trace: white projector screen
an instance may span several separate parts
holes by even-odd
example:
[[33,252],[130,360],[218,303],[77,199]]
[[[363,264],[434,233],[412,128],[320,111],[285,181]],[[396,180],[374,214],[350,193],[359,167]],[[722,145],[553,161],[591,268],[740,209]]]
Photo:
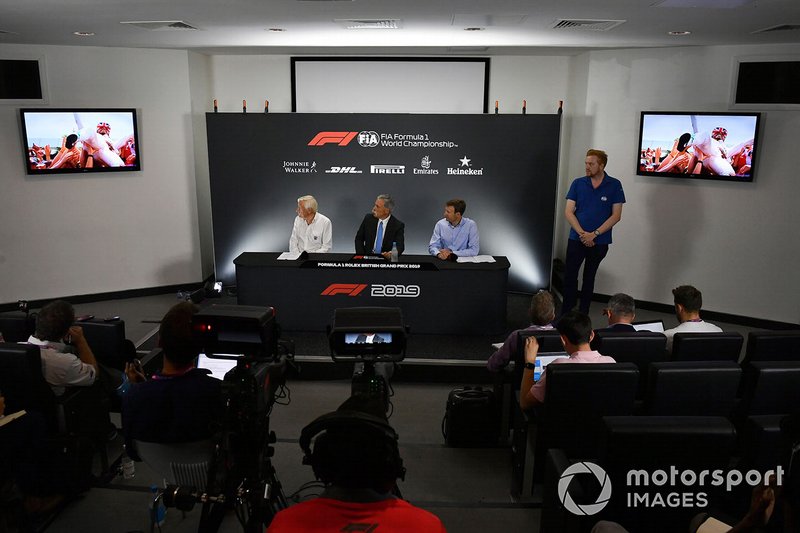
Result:
[[488,112],[489,58],[379,58],[293,57],[291,61],[292,77],[292,111],[304,113],[461,113],[476,114]]

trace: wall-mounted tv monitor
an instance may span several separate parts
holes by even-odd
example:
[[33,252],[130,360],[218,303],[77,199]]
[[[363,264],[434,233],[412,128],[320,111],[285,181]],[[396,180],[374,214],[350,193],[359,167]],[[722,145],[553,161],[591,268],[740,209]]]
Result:
[[641,113],[637,175],[648,176],[723,180],[749,182],[753,180],[758,146],[758,135],[761,117],[759,113],[657,112],[646,111]]
[[138,137],[136,109],[20,109],[24,145],[23,154],[27,173],[31,175],[41,175],[57,173],[82,173],[132,171],[141,171],[141,156]]

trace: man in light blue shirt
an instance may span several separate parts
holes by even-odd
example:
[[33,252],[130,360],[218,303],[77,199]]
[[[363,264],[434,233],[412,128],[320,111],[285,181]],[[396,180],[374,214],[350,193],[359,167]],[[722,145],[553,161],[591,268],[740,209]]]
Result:
[[429,253],[443,260],[455,261],[459,257],[467,257],[479,255],[479,235],[476,222],[463,216],[467,205],[463,199],[453,199],[446,202],[444,217],[436,223],[429,245]]

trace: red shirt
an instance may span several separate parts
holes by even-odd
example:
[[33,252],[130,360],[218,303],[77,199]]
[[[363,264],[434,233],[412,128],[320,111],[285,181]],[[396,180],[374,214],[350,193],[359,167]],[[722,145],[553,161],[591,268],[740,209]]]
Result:
[[267,529],[267,533],[290,533],[323,532],[338,533],[342,531],[378,533],[412,532],[417,533],[447,533],[439,518],[427,511],[413,506],[404,500],[394,498],[377,502],[364,503],[348,502],[322,497],[297,504],[279,512],[275,517]]

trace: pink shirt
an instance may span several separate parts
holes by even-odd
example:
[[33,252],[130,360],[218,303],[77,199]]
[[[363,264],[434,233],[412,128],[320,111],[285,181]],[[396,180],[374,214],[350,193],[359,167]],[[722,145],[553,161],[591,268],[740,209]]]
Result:
[[[553,360],[550,364],[577,363],[585,363],[589,364],[596,363],[617,363],[612,357],[602,355],[596,351],[577,351],[568,357]],[[545,399],[546,381],[546,370],[539,379],[531,388],[531,393],[540,403],[544,403]]]

